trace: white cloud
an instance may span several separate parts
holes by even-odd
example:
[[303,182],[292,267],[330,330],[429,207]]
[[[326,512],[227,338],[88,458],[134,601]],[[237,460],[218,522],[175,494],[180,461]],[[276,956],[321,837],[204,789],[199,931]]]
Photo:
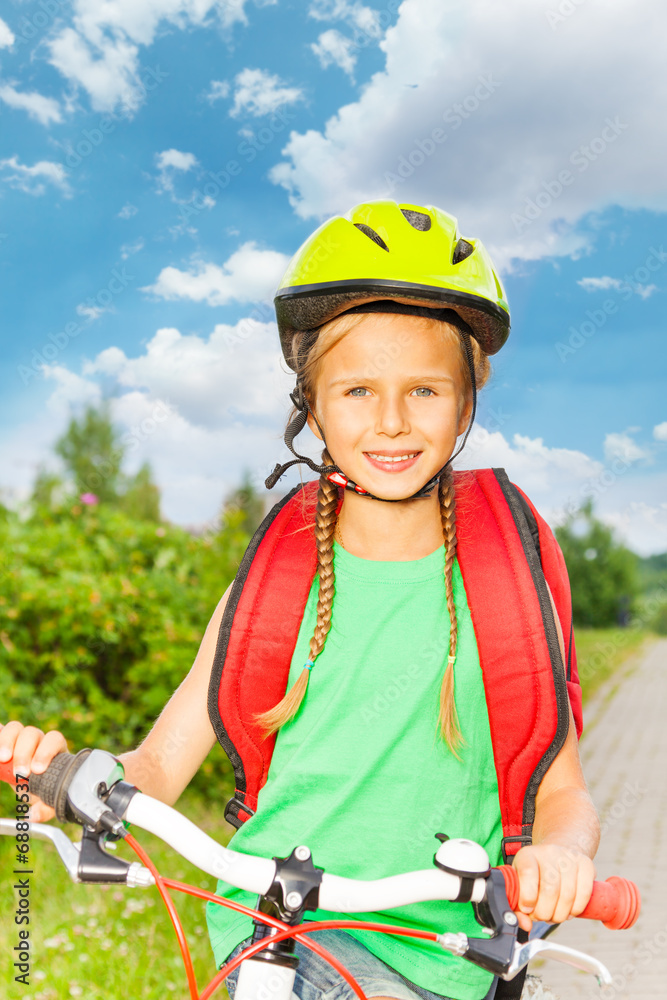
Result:
[[578,285],[588,292],[594,292],[612,289],[617,292],[626,291],[631,289],[643,299],[647,299],[657,290],[657,286],[653,284],[645,285],[640,284],[633,280],[631,283],[624,279],[619,279],[608,276],[598,277],[586,277],[577,281]]
[[242,113],[247,113],[257,117],[275,112],[281,105],[293,103],[304,98],[301,88],[284,86],[279,76],[260,69],[245,68],[235,76],[234,104],[230,111],[231,116],[236,117]]
[[624,282],[620,279],[613,278],[609,276],[597,277],[586,277],[577,281],[578,285],[588,292],[593,292],[612,289],[618,292],[624,286]]
[[15,40],[15,36],[7,24],[0,17],[0,48],[7,48],[12,46]]
[[120,348],[108,348],[84,366],[86,376],[101,375],[112,376],[123,390],[148,391],[152,397],[164,399],[191,423],[208,428],[232,428],[239,417],[255,421],[273,417],[280,408],[280,396],[276,396],[276,383],[290,382],[290,377],[281,370],[276,323],[264,323],[248,317],[235,325],[218,324],[207,339],[194,335],[183,335],[177,328],[161,328],[146,346],[145,354],[137,358],[128,358]]
[[128,219],[134,215],[138,213],[138,208],[132,204],[128,202],[123,207],[118,213],[118,217],[124,219]]
[[218,81],[212,80],[208,91],[203,94],[204,98],[211,104],[228,96],[230,91],[230,84],[226,81]]
[[542,439],[515,434],[510,443],[500,431],[489,432],[480,424],[472,430],[464,451],[454,464],[458,468],[469,468],[502,467],[506,469],[511,480],[518,483],[530,496],[534,494],[546,503],[549,509],[555,509],[567,499],[573,489],[599,475],[604,467],[601,463],[582,452],[570,449],[548,447]]
[[197,164],[197,160],[194,154],[180,151],[172,148],[155,155],[159,170],[170,168],[182,171],[189,171]]
[[647,452],[640,448],[632,438],[626,433],[610,433],[606,435],[604,442],[604,453],[607,461],[611,462],[615,459],[619,459],[623,462],[627,463],[631,463],[647,457]]
[[69,194],[69,188],[66,177],[66,172],[63,165],[52,161],[39,161],[31,166],[20,163],[16,155],[0,161],[0,169],[3,173],[2,179],[14,188],[36,196],[44,194],[46,189],[42,179],[61,189],[65,194]]
[[63,366],[57,365],[48,365],[43,367],[43,374],[46,379],[51,379],[57,383],[57,387],[47,401],[47,408],[53,417],[65,417],[72,406],[83,404],[98,405],[101,401],[102,395],[100,386],[95,382],[82,377]]
[[[159,81],[169,74],[159,69],[163,76],[150,77],[151,69],[142,72],[139,62],[139,47],[151,45],[163,20],[181,31],[191,26],[205,27],[218,22],[225,30],[237,23],[248,24],[245,10],[246,0],[73,0],[73,26],[66,27],[47,42],[50,53],[50,62],[71,82],[87,91],[94,111],[111,111],[121,103],[131,112],[136,110]],[[257,6],[266,6],[268,0],[255,0]]]
[[643,299],[647,299],[657,290],[657,286],[655,284],[651,284],[646,286],[642,285],[634,285],[633,290]]
[[379,12],[359,2],[349,2],[349,0],[312,0],[308,13],[310,17],[321,21],[326,20],[343,20],[359,32],[376,39],[381,33],[380,16]]
[[667,441],[667,421],[659,424],[654,427],[653,432],[653,436],[655,440],[662,441]]
[[139,252],[145,247],[145,242],[143,238],[139,237],[137,240],[129,244],[125,244],[121,246],[121,258],[124,260],[138,252]]
[[663,474],[645,478],[633,476],[626,480],[617,482],[609,493],[601,495],[596,506],[596,512],[634,552],[644,556],[667,551],[667,502],[663,499],[667,493],[667,477]]
[[402,202],[437,205],[459,216],[463,234],[480,235],[497,260],[508,267],[512,258],[538,259],[546,255],[582,252],[593,237],[576,228],[583,216],[613,205],[664,210],[665,202],[660,129],[667,92],[662,41],[667,33],[667,9],[646,1],[590,0],[555,31],[532,0],[503,4],[474,0],[454,8],[440,0],[402,0],[395,25],[388,27],[380,45],[386,60],[384,69],[372,76],[357,101],[341,106],[321,130],[293,131],[269,177],[286,189],[295,212],[302,218],[320,218],[345,211],[356,202],[388,197]]
[[352,77],[357,58],[353,53],[353,42],[334,28],[320,34],[316,43],[312,43],[310,47],[318,58],[323,69],[333,64],[336,65]]
[[44,96],[36,92],[20,92],[12,85],[8,83],[0,86],[0,100],[10,107],[25,111],[33,118],[46,126],[52,122],[60,122],[62,118],[58,101],[52,98]]
[[158,192],[173,192],[174,184],[174,171],[186,173],[198,165],[197,156],[188,152],[183,152],[172,148],[155,154],[156,163],[159,171],[158,182]]
[[213,306],[223,305],[231,301],[246,302],[262,302],[275,291],[289,260],[287,256],[272,250],[260,250],[253,241],[244,243],[222,266],[198,261],[193,262],[189,270],[184,271],[174,267],[166,267],[160,273],[155,284],[140,289],[167,300],[187,299],[200,302],[204,301]]
[[[138,46],[130,41],[121,31],[111,38],[105,34],[100,25],[93,23],[88,26],[96,41],[85,34],[85,28],[80,27],[78,31],[68,27],[47,43],[51,57],[49,61],[71,83],[84,88],[88,92],[93,110],[105,112],[111,111],[119,104],[132,111],[138,108],[146,91],[141,82],[138,58]],[[78,6],[83,6],[83,0],[79,0]],[[75,16],[75,23],[81,19]]]
[[76,310],[77,314],[92,322],[98,319],[104,312],[108,311],[107,309],[101,306],[94,305],[89,305],[85,303],[77,305]]

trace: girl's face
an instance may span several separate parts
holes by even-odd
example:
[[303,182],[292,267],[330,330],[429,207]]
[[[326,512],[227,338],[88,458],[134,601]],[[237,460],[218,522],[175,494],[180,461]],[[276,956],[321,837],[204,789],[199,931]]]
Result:
[[[376,495],[390,499],[406,497],[417,491],[447,462],[454,449],[457,436],[465,431],[471,410],[471,400],[465,398],[462,355],[458,334],[443,330],[441,324],[415,315],[364,313],[360,322],[325,354],[320,364],[312,405],[326,437],[328,449],[334,462],[354,481]],[[310,413],[307,422],[316,436],[321,437]]]

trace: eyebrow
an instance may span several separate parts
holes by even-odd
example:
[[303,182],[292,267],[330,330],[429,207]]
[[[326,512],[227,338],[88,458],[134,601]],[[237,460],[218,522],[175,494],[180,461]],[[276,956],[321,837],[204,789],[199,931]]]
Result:
[[[331,388],[338,386],[352,385],[356,386],[374,382],[375,377],[359,376],[352,376],[333,380],[328,383],[328,387]],[[440,382],[455,383],[455,379],[450,376],[426,375],[407,376],[405,381],[421,383],[434,382]]]

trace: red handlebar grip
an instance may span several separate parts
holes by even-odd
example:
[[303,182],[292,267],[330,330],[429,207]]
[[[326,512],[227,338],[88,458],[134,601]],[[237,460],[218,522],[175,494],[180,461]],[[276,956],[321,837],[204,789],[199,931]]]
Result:
[[13,786],[16,784],[16,779],[12,769],[12,764],[10,760],[9,762],[0,763],[0,781],[4,781]]
[[[638,887],[631,880],[613,876],[603,882],[595,882],[589,903],[578,917],[599,920],[609,929],[626,929],[632,926],[638,918],[641,908],[641,899]],[[518,872],[511,866],[505,865],[498,867],[504,877],[508,900],[512,909],[516,910],[519,898],[519,881]]]

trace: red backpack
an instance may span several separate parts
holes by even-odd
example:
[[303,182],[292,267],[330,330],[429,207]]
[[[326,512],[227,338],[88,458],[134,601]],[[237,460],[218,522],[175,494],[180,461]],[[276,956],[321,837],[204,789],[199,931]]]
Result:
[[[454,473],[457,507],[457,556],[470,608],[484,682],[498,783],[505,859],[513,856],[523,844],[530,843],[535,811],[535,797],[542,778],[563,745],[569,728],[568,700],[572,707],[578,736],[581,732],[581,694],[576,667],[569,582],[562,553],[548,525],[501,468]],[[208,696],[208,710],[214,730],[235,771],[235,794],[226,805],[225,816],[237,828],[257,809],[257,795],[266,780],[277,735],[265,739],[253,716],[274,707],[283,697],[305,605],[318,564],[313,529],[318,481],[295,487],[272,508],[252,538],[237,573],[220,626]],[[545,580],[551,590],[565,640],[567,666],[563,666],[553,613]],[[338,511],[344,499],[340,490]]]

